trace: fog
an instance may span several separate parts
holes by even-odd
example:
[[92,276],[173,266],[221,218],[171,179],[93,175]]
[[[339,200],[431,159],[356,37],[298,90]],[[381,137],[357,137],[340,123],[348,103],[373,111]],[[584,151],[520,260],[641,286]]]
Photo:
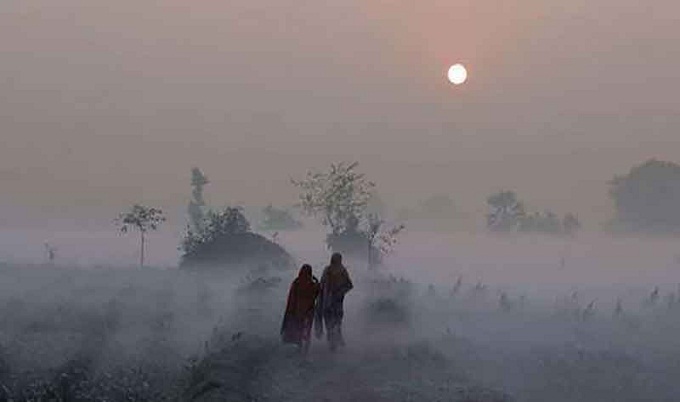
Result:
[[[680,252],[677,248],[680,166],[671,163],[679,153],[679,2],[516,0],[326,1],[178,1],[4,0],[0,10],[0,400],[15,401],[414,401],[677,401],[680,394]],[[187,202],[202,216],[225,206],[241,206],[250,223],[252,250],[233,242],[231,251],[279,250],[320,275],[330,256],[328,234],[346,233],[352,216],[371,229],[370,213],[390,224],[406,224],[391,252],[379,250],[382,264],[347,258],[355,286],[346,301],[346,349],[331,354],[324,339],[314,341],[308,356],[281,342],[279,332],[294,268],[276,269],[266,264],[216,263],[199,270],[181,266],[187,230],[196,230],[198,243],[224,239],[201,230],[205,221],[187,219]],[[330,229],[304,214],[295,180],[337,162],[354,163],[377,186],[364,208]],[[136,202],[163,209],[167,221],[144,237],[146,265],[140,268],[140,233],[121,233],[112,220]],[[303,222],[302,230],[260,228],[266,204]],[[465,64],[468,81],[454,88],[445,78],[452,63]],[[210,178],[204,196],[189,173],[198,167]],[[513,202],[494,206],[490,196],[511,189]]]
[[[348,347],[338,354],[329,354],[324,340],[315,340],[306,359],[293,348],[280,344],[278,332],[293,271],[263,271],[250,266],[215,276],[177,269],[172,254],[175,237],[161,232],[150,238],[150,268],[135,268],[136,255],[124,255],[136,245],[115,233],[52,232],[58,255],[52,266],[29,255],[39,251],[43,236],[26,232],[1,236],[3,255],[14,253],[16,262],[2,264],[2,384],[6,395],[14,400],[52,392],[78,400],[130,398],[134,400],[330,400],[335,401],[364,400],[583,401],[674,401],[680,391],[676,383],[680,304],[678,266],[673,240],[585,234],[576,239],[406,232],[398,247],[378,270],[368,271],[363,261],[347,262],[356,287],[347,295],[345,329]],[[279,241],[300,261],[312,263],[317,276],[329,257],[320,231],[308,230],[282,233]],[[659,287],[659,300],[649,301],[655,286]],[[20,250],[31,241],[37,246]],[[65,375],[74,382],[56,380]],[[617,299],[623,310],[616,314]]]
[[[584,232],[575,239],[535,235],[511,236],[498,236],[482,231],[477,233],[459,232],[431,232],[410,230],[406,230],[400,237],[394,253],[388,256],[387,263],[391,272],[410,277],[415,276],[422,282],[455,281],[461,274],[469,282],[481,281],[499,286],[514,286],[524,284],[531,289],[534,285],[555,286],[648,286],[679,281],[678,272],[680,252],[675,238],[627,235],[611,236],[595,232]],[[56,249],[56,263],[60,265],[85,267],[134,266],[138,265],[139,239],[134,235],[122,235],[113,225],[86,230],[72,227],[65,230],[26,228],[0,231],[0,261],[16,263],[44,264],[48,259],[43,244],[47,242]],[[280,232],[277,239],[300,263],[309,262],[320,268],[328,258],[323,229],[314,227],[301,231]],[[184,228],[177,226],[167,226],[149,236],[148,261],[151,266],[168,269],[176,269],[181,253],[178,246]],[[560,266],[563,258],[565,266]]]

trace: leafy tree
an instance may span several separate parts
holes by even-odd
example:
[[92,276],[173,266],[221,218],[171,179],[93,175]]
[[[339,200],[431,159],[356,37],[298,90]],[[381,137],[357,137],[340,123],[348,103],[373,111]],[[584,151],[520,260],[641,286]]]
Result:
[[145,251],[145,237],[147,232],[157,230],[161,223],[166,222],[162,210],[156,208],[143,206],[144,205],[136,204],[128,211],[120,214],[116,221],[119,228],[122,233],[126,233],[132,229],[138,230],[140,234],[140,266],[144,267]]
[[192,226],[193,230],[200,230],[199,226],[202,224],[204,216],[204,210],[206,205],[203,193],[204,186],[208,184],[209,182],[207,178],[198,167],[194,167],[192,170],[192,177],[191,181],[192,191],[192,197],[187,208],[191,226]]
[[487,216],[487,226],[490,230],[498,232],[508,232],[517,229],[521,223],[521,219],[525,216],[525,212],[523,204],[517,198],[515,192],[511,191],[502,191],[490,195],[487,199],[487,203],[492,210]]
[[367,180],[364,174],[356,172],[357,162],[353,163],[344,163],[332,164],[329,170],[325,172],[314,171],[308,172],[307,177],[299,181],[293,180],[292,183],[301,190],[300,197],[300,205],[306,215],[321,217],[321,221],[324,226],[328,226],[333,234],[338,234],[345,231],[351,218],[361,221],[364,217],[375,184]]
[[246,218],[241,207],[227,207],[220,212],[209,211],[206,216],[205,232],[212,236],[216,236],[224,234],[236,234],[248,232],[250,231],[250,224]]
[[192,253],[203,244],[213,242],[224,236],[246,233],[250,231],[250,225],[243,212],[241,207],[226,207],[224,210],[217,212],[210,210],[205,215],[197,230],[189,229],[182,242],[181,249],[186,253]]
[[627,175],[615,177],[610,183],[610,189],[609,193],[615,204],[616,214],[614,222],[614,228],[626,230],[654,232],[675,232],[680,231],[680,214],[678,206],[680,205],[680,165],[674,163],[655,160],[649,160],[643,164],[633,167]]
[[328,246],[334,250],[365,256],[370,259],[369,265],[378,261],[396,242],[396,235],[403,230],[403,226],[388,228],[378,214],[372,214],[368,212],[372,197],[375,192],[375,184],[367,179],[364,174],[356,172],[357,163],[340,163],[331,165],[330,170],[323,172],[315,171],[309,172],[304,180],[291,182],[300,189],[300,205],[305,214],[321,218],[321,223],[331,229],[326,240]]
[[289,210],[276,208],[270,204],[262,210],[264,217],[261,227],[264,230],[292,230],[302,228],[302,223],[294,218]]

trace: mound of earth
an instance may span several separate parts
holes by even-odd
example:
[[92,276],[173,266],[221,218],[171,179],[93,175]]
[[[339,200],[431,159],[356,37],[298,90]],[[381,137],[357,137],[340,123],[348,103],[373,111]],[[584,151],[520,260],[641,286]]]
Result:
[[284,248],[260,235],[249,232],[224,235],[214,240],[200,244],[193,250],[182,257],[181,267],[186,268],[213,269],[225,266],[262,266],[286,269],[293,267],[294,261],[292,257]]
[[239,333],[192,368],[184,400],[197,402],[226,401],[323,401],[331,402],[394,401],[511,402],[511,398],[503,393],[474,385],[450,360],[425,344],[363,348],[356,350],[349,348],[335,354],[320,348],[314,350],[304,359],[295,348],[282,345],[275,339],[265,339]]

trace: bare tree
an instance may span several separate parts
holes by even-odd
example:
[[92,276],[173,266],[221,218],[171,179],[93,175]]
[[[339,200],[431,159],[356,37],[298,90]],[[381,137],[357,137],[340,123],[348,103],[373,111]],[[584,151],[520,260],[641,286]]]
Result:
[[120,214],[116,221],[116,223],[122,233],[126,233],[132,229],[137,229],[140,233],[140,266],[144,267],[146,235],[147,232],[157,230],[161,223],[165,222],[165,218],[161,209],[135,204],[131,209],[126,212]]
[[[403,224],[387,228],[385,226],[385,221],[376,214],[369,214],[368,219],[368,229],[366,233],[366,236],[368,240],[368,265],[369,269],[373,267],[375,263],[380,261],[385,256],[392,252],[393,249],[397,242],[397,235],[406,228]],[[374,251],[377,251],[378,255],[374,255]]]

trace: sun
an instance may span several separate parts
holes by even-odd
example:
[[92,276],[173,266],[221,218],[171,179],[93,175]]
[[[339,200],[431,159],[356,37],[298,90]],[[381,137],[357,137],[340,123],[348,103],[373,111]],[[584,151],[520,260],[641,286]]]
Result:
[[463,84],[467,79],[467,71],[465,67],[461,64],[453,64],[448,70],[448,79],[452,84],[457,85]]

